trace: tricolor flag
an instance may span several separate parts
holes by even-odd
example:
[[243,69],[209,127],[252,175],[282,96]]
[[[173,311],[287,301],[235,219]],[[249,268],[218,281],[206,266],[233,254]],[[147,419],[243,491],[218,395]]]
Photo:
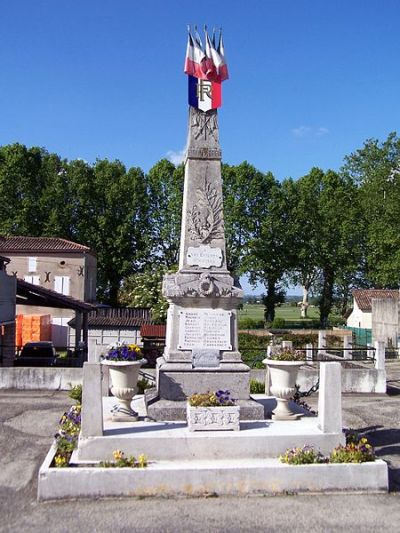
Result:
[[221,83],[202,79],[189,75],[188,77],[189,105],[203,111],[208,111],[220,107],[222,103],[221,92]]
[[195,38],[194,40],[189,30],[188,35],[188,40],[185,61],[184,72],[190,76],[194,76],[201,79],[207,79],[205,72],[205,67],[204,63],[206,58],[205,54],[201,46]]
[[205,26],[205,48],[195,26],[195,37],[192,36],[190,27],[188,27],[188,39],[185,62],[184,72],[190,76],[209,81],[221,83],[228,78],[228,70],[226,62],[222,34],[222,30],[220,30],[218,47],[216,49],[215,40],[215,29],[211,40]]

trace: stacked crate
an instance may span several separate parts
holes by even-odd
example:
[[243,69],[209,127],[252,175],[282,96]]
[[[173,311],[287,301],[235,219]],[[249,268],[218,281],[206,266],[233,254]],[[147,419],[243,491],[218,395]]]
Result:
[[23,346],[28,342],[47,341],[51,341],[51,319],[50,315],[17,315],[16,320],[16,342],[17,346]]

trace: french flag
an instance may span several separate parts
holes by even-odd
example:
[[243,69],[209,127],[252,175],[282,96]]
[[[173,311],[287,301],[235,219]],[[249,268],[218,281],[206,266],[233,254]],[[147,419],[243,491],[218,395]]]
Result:
[[191,75],[188,75],[188,101],[189,105],[203,111],[207,111],[219,108],[222,104],[221,82],[200,79]]
[[184,71],[187,75],[193,76],[200,79],[207,79],[205,62],[206,60],[206,56],[202,49],[201,45],[193,38],[190,32],[188,34],[188,40],[185,60]]

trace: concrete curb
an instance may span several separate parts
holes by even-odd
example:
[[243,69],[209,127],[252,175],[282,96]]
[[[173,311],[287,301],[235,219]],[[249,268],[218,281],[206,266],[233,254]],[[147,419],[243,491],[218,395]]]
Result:
[[65,468],[50,467],[57,449],[53,443],[39,471],[38,496],[39,501],[88,497],[131,496],[203,496],[208,494],[225,495],[243,495],[261,493],[269,494],[307,492],[388,492],[388,467],[384,461],[378,459],[374,462],[358,464],[320,464],[293,466],[282,464],[276,459],[254,459],[207,461],[167,461],[150,464],[144,469],[87,467]]
[[83,369],[79,368],[59,367],[61,368],[43,367],[2,367],[0,370],[0,389],[39,390],[70,390],[72,386],[82,383],[83,375]]

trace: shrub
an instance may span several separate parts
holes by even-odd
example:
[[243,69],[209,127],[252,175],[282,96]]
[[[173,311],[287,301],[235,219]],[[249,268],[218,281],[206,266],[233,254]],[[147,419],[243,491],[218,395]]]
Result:
[[298,465],[318,463],[323,463],[327,461],[320,452],[315,450],[312,446],[304,446],[301,448],[299,447],[291,449],[286,450],[284,454],[279,456],[280,462],[292,465]]
[[281,329],[285,328],[286,324],[286,323],[285,319],[280,317],[275,317],[270,326],[271,328],[276,329]]
[[137,385],[138,390],[138,394],[144,394],[144,392],[145,390],[153,387],[154,386],[150,381],[145,378],[142,378],[138,380]]
[[266,355],[267,346],[268,346],[270,338],[269,337],[253,335],[248,333],[239,333],[239,349],[242,355],[242,360],[252,368],[258,368],[263,369],[266,367],[262,362]]
[[334,327],[342,326],[346,325],[346,321],[343,317],[335,315],[329,315],[328,320],[330,326],[336,326]]
[[250,379],[250,393],[255,394],[264,394],[265,392],[265,383],[259,381],[254,379]]
[[81,404],[82,402],[82,386],[80,383],[79,385],[73,386],[70,391],[68,395],[71,399],[75,400],[77,404]]
[[304,348],[306,345],[311,343],[315,345],[317,344],[318,336],[318,334],[303,334],[285,333],[282,337],[283,340],[288,340],[293,342],[294,349],[295,348]]

